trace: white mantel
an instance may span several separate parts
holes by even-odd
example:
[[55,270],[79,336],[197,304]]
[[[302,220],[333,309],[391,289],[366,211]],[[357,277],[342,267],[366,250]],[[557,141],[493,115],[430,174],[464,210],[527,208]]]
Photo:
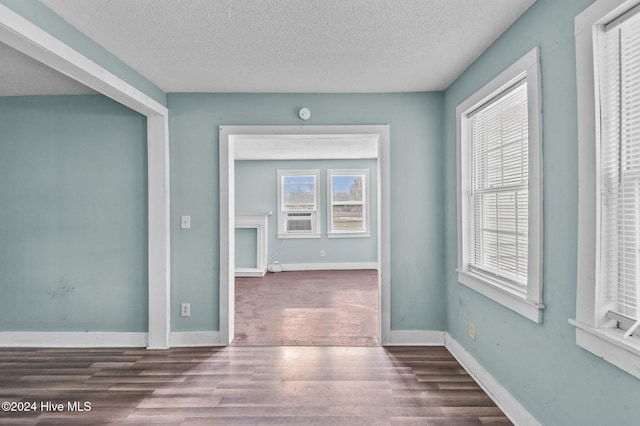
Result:
[[235,277],[261,277],[265,275],[267,271],[268,241],[268,218],[272,212],[235,212],[235,228],[255,228],[257,236],[256,259],[256,268],[244,267],[235,267]]

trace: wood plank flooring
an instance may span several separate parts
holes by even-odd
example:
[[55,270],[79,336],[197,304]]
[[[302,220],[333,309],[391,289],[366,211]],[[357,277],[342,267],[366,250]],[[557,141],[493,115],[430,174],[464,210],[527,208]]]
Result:
[[[36,403],[36,410],[29,412],[0,412],[0,424],[115,424],[236,425],[259,424],[294,425],[504,425],[512,424],[443,347],[326,347],[282,346],[275,347],[175,348],[164,351],[134,349],[0,349],[0,401]],[[91,411],[69,411],[68,402],[90,403]],[[51,412],[45,408],[63,404],[62,412]]]
[[262,278],[236,278],[235,299],[235,335],[234,346],[270,346],[293,345],[328,346],[378,346],[378,273],[374,270],[306,271],[271,273]]

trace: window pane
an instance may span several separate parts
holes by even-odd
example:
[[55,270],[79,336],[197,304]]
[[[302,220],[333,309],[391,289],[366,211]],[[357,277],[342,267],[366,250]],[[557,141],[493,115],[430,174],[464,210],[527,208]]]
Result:
[[506,273],[509,278],[522,283],[526,282],[528,270],[528,249],[528,191],[505,192],[489,193],[481,195],[476,198],[476,235],[477,245],[474,251],[474,262],[476,266],[492,270],[497,273]]
[[471,121],[472,156],[473,219],[472,244],[469,248],[473,266],[501,276],[526,286],[528,271],[528,142],[527,83],[523,80],[486,104],[472,114]]
[[363,205],[335,204],[332,206],[333,212],[333,219],[332,228],[336,230],[361,230],[365,229],[365,223],[363,213]]
[[332,198],[334,202],[363,202],[363,180],[362,176],[333,175],[331,179],[332,185]]
[[284,200],[284,207],[294,209],[315,209],[316,189],[315,176],[285,176],[283,184]]

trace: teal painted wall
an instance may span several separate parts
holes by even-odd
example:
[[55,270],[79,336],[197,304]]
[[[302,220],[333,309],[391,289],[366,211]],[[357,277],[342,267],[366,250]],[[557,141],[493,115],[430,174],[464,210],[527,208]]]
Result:
[[33,23],[96,63],[157,101],[166,106],[166,95],[160,88],[134,70],[94,41],[89,38],[37,0],[0,0],[0,2]]
[[[446,234],[447,330],[459,342],[544,425],[636,425],[640,381],[575,345],[575,330],[567,321],[575,317],[576,303],[577,211],[578,155],[574,17],[593,2],[589,0],[571,1],[539,0],[445,91],[445,118]],[[544,301],[546,307],[542,324],[535,324],[459,284],[456,275],[457,244],[456,223],[456,106],[535,46],[540,46],[543,114],[544,200]],[[476,326],[476,342],[468,338],[468,325],[471,320]]]
[[[236,211],[270,211],[274,213],[269,218],[269,231],[268,256],[269,262],[278,261],[282,264],[293,263],[377,262],[378,257],[377,246],[377,199],[376,194],[377,164],[376,160],[325,160],[323,161],[237,161],[235,167],[235,189]],[[277,169],[320,169],[319,189],[320,191],[321,239],[277,239],[277,232],[277,183]],[[365,169],[369,169],[368,196],[370,206],[371,236],[367,238],[327,238],[327,169]],[[252,246],[248,246],[242,241],[236,241],[237,266],[244,266],[249,263],[248,254],[253,254],[253,265],[255,268],[255,239]],[[325,251],[325,257],[320,257],[320,250]]]
[[0,98],[0,216],[0,330],[26,331],[148,331],[146,118],[100,95],[83,96],[11,97]]
[[[170,111],[172,248],[172,318],[171,327],[173,331],[218,330],[219,221],[218,154],[218,125],[261,125],[390,124],[391,135],[391,329],[444,330],[445,316],[443,275],[444,211],[441,206],[444,200],[442,124],[443,120],[443,93],[406,93],[395,94],[169,94],[167,99]],[[180,302],[191,302],[191,318],[179,317]],[[303,105],[310,108],[313,116],[305,123],[296,114]],[[191,214],[191,230],[180,230],[179,216]]]
[[235,231],[235,249],[236,267],[242,267],[255,268],[257,265],[257,230],[253,228],[237,228]]

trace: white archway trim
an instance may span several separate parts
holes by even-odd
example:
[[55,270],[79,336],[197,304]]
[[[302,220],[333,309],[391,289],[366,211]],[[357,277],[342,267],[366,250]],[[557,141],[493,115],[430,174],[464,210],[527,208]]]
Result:
[[[149,280],[149,305],[148,348],[160,349],[169,348],[170,317],[170,227],[168,109],[139,90],[97,64],[4,5],[0,5],[0,41],[77,81],[105,95],[147,117],[148,211],[148,258]],[[110,342],[103,342],[106,346]]]
[[220,204],[220,242],[219,311],[220,341],[210,343],[227,345],[234,339],[234,288],[235,248],[234,234],[235,206],[234,186],[235,180],[235,159],[267,159],[378,158],[377,188],[379,192],[377,208],[379,283],[379,333],[382,344],[388,344],[390,335],[390,129],[388,125],[340,125],[336,126],[219,126]]

